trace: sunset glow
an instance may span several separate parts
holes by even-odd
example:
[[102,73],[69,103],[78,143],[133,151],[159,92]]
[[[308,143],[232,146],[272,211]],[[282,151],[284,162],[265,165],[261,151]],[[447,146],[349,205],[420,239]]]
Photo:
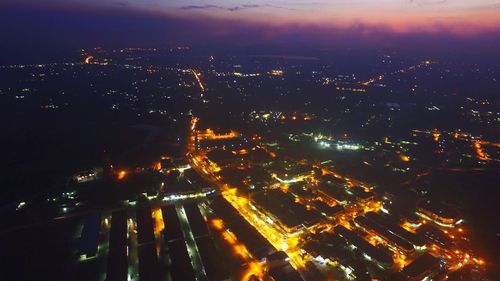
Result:
[[[286,25],[334,27],[340,28],[367,27],[374,29],[384,29],[396,32],[427,32],[448,31],[463,34],[492,30],[500,27],[500,4],[493,0],[468,1],[464,0],[453,1],[443,0],[393,0],[371,1],[363,0],[349,1],[341,0],[329,1],[325,0],[313,1],[267,1],[263,0],[251,1],[238,0],[222,1],[199,1],[195,0],[181,1],[141,1],[131,0],[118,2],[114,1],[95,1],[91,2],[78,0],[71,5],[82,5],[100,8],[124,9],[156,14],[196,19],[207,17],[219,20],[234,20],[272,25]],[[59,1],[45,1],[51,3]],[[62,4],[70,5],[66,1]]]

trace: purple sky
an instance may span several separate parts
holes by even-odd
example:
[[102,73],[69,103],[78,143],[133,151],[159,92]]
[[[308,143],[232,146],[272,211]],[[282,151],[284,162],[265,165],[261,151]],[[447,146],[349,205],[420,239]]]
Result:
[[359,46],[365,44],[372,44],[378,47],[391,47],[397,45],[402,48],[441,47],[462,45],[472,49],[472,43],[490,47],[500,42],[500,6],[500,0],[343,0],[289,0],[267,1],[226,0],[222,1],[172,0],[168,1],[158,0],[41,0],[34,2],[30,0],[5,0],[0,3],[0,33],[3,43],[0,48],[35,50],[36,48],[55,49],[63,46],[73,48],[101,45],[118,46],[154,46],[170,44],[227,45],[241,46],[258,44],[303,46],[312,45],[330,45]]
[[[354,25],[361,25],[383,27],[394,32],[439,31],[445,30],[461,34],[497,30],[500,26],[500,0],[327,0],[216,0],[209,1],[201,0],[37,0],[38,5],[62,7],[66,6],[75,8],[104,9],[121,9],[125,8],[139,12],[159,14],[189,18],[209,17],[219,19],[239,20],[270,25],[298,24],[303,25],[318,25],[324,27],[348,28]],[[17,0],[11,2],[32,4],[33,0]]]

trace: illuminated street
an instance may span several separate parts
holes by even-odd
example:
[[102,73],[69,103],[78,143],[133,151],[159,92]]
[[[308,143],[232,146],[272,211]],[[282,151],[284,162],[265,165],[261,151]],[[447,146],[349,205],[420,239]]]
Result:
[[371,281],[498,281],[500,274],[500,203],[500,102],[500,5],[497,0],[323,1],[177,0],[165,1],[9,0],[0,2],[0,108],[0,155],[0,237],[4,243],[0,255],[0,281]]

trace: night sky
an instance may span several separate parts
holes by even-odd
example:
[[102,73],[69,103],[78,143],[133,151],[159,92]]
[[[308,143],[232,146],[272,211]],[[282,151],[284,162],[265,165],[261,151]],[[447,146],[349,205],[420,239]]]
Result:
[[259,44],[286,45],[373,46],[377,47],[396,46],[403,48],[445,50],[449,45],[466,50],[478,48],[491,48],[500,43],[500,4],[497,0],[390,0],[372,1],[368,0],[262,1],[233,0],[217,1],[175,0],[171,1],[153,0],[42,0],[38,1],[26,0],[7,1],[0,2],[0,35],[2,39],[1,52],[4,60],[15,55],[30,56],[36,47],[38,54],[96,46],[115,47],[131,46],[152,47],[176,44],[187,44],[203,46],[245,46]]
[[[309,1],[285,0],[273,1],[259,0],[255,1],[241,0],[220,0],[210,1],[188,0],[86,0],[42,0],[37,3],[43,6],[74,7],[83,7],[96,10],[107,9],[126,8],[132,11],[139,11],[187,17],[206,16],[215,18],[238,19],[255,22],[263,22],[271,24],[279,24],[288,23],[330,25],[345,27],[355,24],[380,25],[399,32],[410,32],[416,30],[441,30],[446,29],[459,33],[475,32],[498,27],[499,21],[500,3],[496,0],[385,0],[374,1],[368,0],[321,0]],[[34,1],[14,1],[19,4],[20,2],[29,3]]]

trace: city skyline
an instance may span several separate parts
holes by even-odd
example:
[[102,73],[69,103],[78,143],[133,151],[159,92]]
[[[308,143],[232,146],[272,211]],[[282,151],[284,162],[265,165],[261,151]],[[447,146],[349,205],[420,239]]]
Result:
[[380,1],[356,0],[271,1],[117,0],[7,0],[0,4],[0,124],[0,239],[5,243],[0,254],[0,274],[4,280],[145,281],[496,281],[500,275],[500,227],[498,223],[500,154],[500,52],[500,4],[495,1],[435,0]]

